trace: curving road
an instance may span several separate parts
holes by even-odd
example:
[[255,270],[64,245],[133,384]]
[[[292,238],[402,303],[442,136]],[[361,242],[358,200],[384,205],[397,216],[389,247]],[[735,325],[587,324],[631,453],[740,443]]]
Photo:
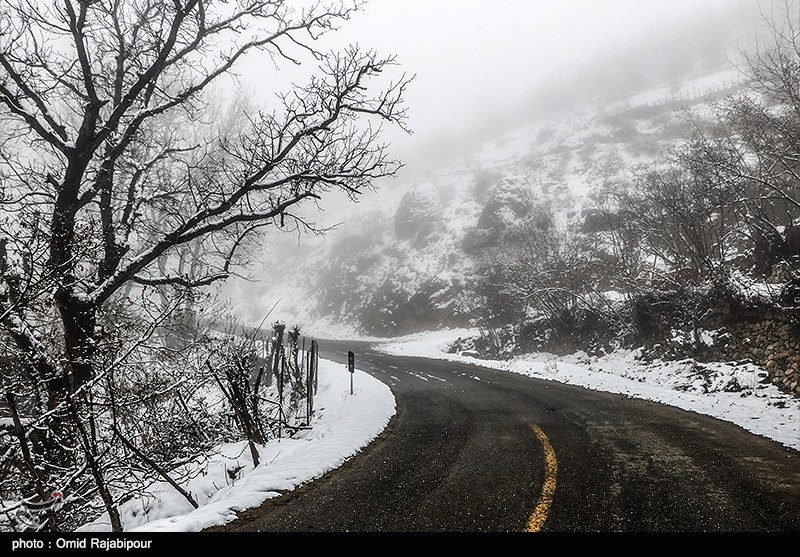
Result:
[[374,351],[365,343],[321,343],[322,357],[343,362],[348,348],[357,352],[357,367],[387,383],[395,394],[398,412],[383,435],[343,467],[302,488],[242,514],[239,520],[216,530],[235,531],[421,532],[542,531],[578,532],[599,531],[767,531],[800,532],[800,453],[722,421],[666,406],[459,363],[387,355]]

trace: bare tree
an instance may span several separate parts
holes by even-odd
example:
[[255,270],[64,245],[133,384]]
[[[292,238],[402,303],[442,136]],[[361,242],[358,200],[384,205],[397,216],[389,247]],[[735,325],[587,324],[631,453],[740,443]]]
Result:
[[584,305],[589,308],[595,307],[589,300],[596,292],[598,277],[597,245],[588,238],[569,228],[558,224],[549,209],[540,209],[532,214],[524,223],[509,234],[496,259],[504,279],[500,281],[503,291],[508,295],[522,302],[524,306],[556,319],[562,312],[578,305]]
[[727,261],[731,231],[736,229],[736,219],[730,215],[728,191],[717,182],[685,166],[680,159],[672,159],[661,169],[649,171],[635,179],[628,190],[620,193],[619,205],[625,208],[623,219],[637,231],[645,251],[654,260],[660,263],[654,268],[660,273],[688,269],[698,277],[717,272],[724,268]]
[[[15,390],[24,385],[29,395],[24,409],[35,428],[64,426],[63,444],[84,449],[84,466],[92,475],[116,530],[121,527],[114,515],[115,498],[106,485],[103,462],[110,457],[115,435],[97,419],[114,400],[108,390],[119,383],[120,364],[148,341],[171,314],[192,304],[192,292],[225,279],[243,263],[259,232],[291,226],[313,231],[315,226],[301,215],[301,207],[316,204],[326,193],[339,190],[353,198],[399,168],[380,139],[384,121],[404,128],[406,76],[391,81],[382,76],[396,61],[351,47],[341,52],[323,53],[317,40],[359,11],[362,2],[317,4],[295,9],[286,0],[7,0],[0,12],[0,331]],[[267,67],[312,61],[318,71],[307,83],[275,98],[260,111],[237,111],[238,125],[220,125],[219,92],[247,56],[261,56]],[[120,327],[120,314],[137,323],[136,335]],[[125,446],[136,454],[136,447],[128,436]],[[91,404],[98,395],[104,404]]]
[[767,42],[754,52],[742,54],[745,62],[740,70],[747,78],[746,90],[717,104],[709,117],[693,122],[694,133],[682,155],[682,164],[696,175],[706,177],[727,192],[728,207],[736,216],[749,242],[754,258],[755,271],[763,275],[769,275],[775,263],[790,255],[785,231],[797,225],[800,218],[800,97],[797,90],[800,85],[800,20],[795,2],[786,1],[772,16],[763,18],[769,30]]
[[[201,286],[227,277],[245,240],[258,229],[300,219],[292,209],[337,187],[354,195],[396,170],[372,127],[358,125],[358,117],[371,114],[396,123],[402,121],[401,95],[408,81],[402,79],[373,96],[368,93],[367,82],[394,62],[351,48],[342,54],[326,55],[312,47],[313,39],[353,13],[357,6],[317,7],[294,15],[284,1],[213,2],[208,0],[158,1],[94,1],[38,2],[15,0],[3,9],[0,49],[0,102],[5,130],[2,147],[4,239],[3,280],[7,294],[0,308],[5,326],[50,389],[50,406],[93,379],[99,309],[127,284]],[[252,51],[294,60],[287,47],[303,47],[321,62],[321,75],[283,97],[280,108],[250,116],[249,127],[222,137],[187,134],[176,121],[195,128],[208,109],[202,92],[234,69],[236,62]],[[40,315],[33,301],[54,306],[63,336],[63,354],[48,356],[34,332],[49,316]],[[189,260],[199,267],[193,275],[177,272],[181,262]],[[55,368],[61,355],[69,368],[66,377]]]

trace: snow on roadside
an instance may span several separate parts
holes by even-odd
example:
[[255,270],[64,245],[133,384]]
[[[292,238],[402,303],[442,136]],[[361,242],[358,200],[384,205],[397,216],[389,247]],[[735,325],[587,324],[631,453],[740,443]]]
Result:
[[508,361],[479,359],[468,355],[447,353],[448,347],[456,340],[477,336],[477,330],[456,329],[446,331],[416,334],[376,344],[374,348],[390,354],[425,357],[470,363],[553,381],[659,402],[731,422],[747,430],[779,442],[788,447],[800,450],[800,400],[781,392],[773,385],[763,385],[758,382],[764,371],[753,364],[717,363],[701,364],[688,360],[673,362],[657,361],[647,364],[636,359],[637,351],[621,350],[602,357],[591,357],[582,353],[561,357],[550,354],[528,354]]
[[[153,483],[146,496],[122,504],[120,511],[125,531],[198,531],[234,520],[238,511],[257,506],[268,499],[276,497],[283,491],[291,490],[336,468],[358,452],[382,432],[395,412],[395,399],[388,386],[367,374],[357,370],[354,379],[354,394],[350,396],[350,377],[344,365],[320,359],[318,391],[315,401],[316,411],[309,430],[304,430],[289,438],[269,440],[259,451],[261,465],[254,469],[246,442],[223,445],[205,461],[196,465],[194,477],[184,487],[198,500],[199,508],[195,509],[169,485],[163,482]],[[82,527],[78,531],[111,531],[107,515]],[[228,473],[240,467],[233,480]]]

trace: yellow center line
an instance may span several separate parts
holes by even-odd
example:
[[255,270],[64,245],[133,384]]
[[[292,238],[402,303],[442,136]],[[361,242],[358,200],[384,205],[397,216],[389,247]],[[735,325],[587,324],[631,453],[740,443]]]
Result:
[[525,530],[527,532],[539,532],[548,518],[549,509],[552,504],[557,482],[556,481],[558,467],[555,452],[547,437],[541,428],[534,424],[530,424],[530,428],[538,438],[542,444],[544,452],[546,472],[541,494],[538,500],[535,508],[528,520]]

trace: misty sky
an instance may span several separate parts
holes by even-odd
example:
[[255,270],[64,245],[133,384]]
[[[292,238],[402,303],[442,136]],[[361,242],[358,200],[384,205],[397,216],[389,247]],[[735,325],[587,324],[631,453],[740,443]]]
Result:
[[[698,55],[697,50],[710,50],[724,41],[738,41],[742,35],[754,35],[760,21],[757,6],[772,0],[493,0],[368,0],[362,10],[319,43],[323,50],[339,50],[353,43],[384,55],[397,55],[397,74],[417,75],[406,95],[413,138],[393,129],[387,136],[393,146],[393,153],[410,163],[433,164],[438,148],[456,150],[465,137],[484,139],[513,127],[516,118],[520,125],[531,122],[531,111],[537,104],[536,94],[548,89],[551,97],[574,98],[608,86],[607,80],[626,84],[631,66],[682,64]],[[276,83],[304,83],[309,66],[299,70],[287,62],[279,62],[279,73],[262,59],[248,62],[238,69],[256,92],[274,88]],[[487,130],[487,122],[502,123],[505,129]],[[584,81],[576,85],[575,79],[583,76]]]
[[[505,117],[527,101],[538,88],[571,79],[577,69],[601,63],[609,53],[634,47],[651,35],[671,28],[679,35],[689,22],[702,20],[706,26],[725,25],[730,11],[741,5],[734,0],[535,0],[369,0],[364,10],[337,32],[335,40],[341,44],[356,42],[361,46],[396,55],[403,69],[417,77],[407,95],[414,138],[391,134],[395,148],[406,157],[440,139],[447,140],[465,133],[488,117]],[[664,56],[679,55],[663,51]]]
[[[612,91],[628,95],[642,73],[650,86],[663,80],[664,71],[680,72],[703,55],[702,50],[718,52],[720,43],[733,43],[756,33],[761,23],[757,6],[772,0],[492,0],[368,0],[363,9],[317,44],[323,50],[340,50],[352,44],[398,58],[395,79],[404,73],[416,76],[405,95],[412,136],[390,126],[383,137],[391,146],[390,154],[407,164],[400,174],[400,187],[453,157],[467,152],[470,147],[531,122],[553,110]],[[255,56],[238,68],[245,90],[266,104],[276,89],[284,90],[293,83],[305,83],[314,64],[297,68],[288,62],[277,60],[278,72],[268,59]],[[330,208],[345,200],[331,195],[323,205]],[[658,70],[646,75],[651,67]]]

